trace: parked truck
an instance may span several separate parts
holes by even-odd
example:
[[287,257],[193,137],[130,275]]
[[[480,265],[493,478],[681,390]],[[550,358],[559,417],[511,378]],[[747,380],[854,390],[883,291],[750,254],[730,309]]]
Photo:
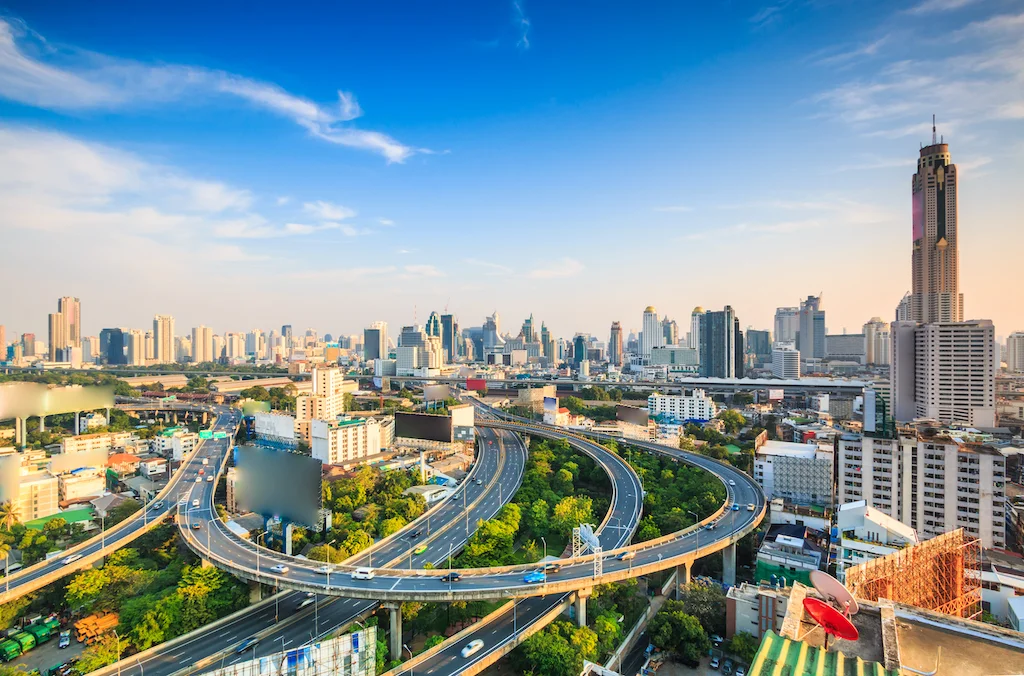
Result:
[[8,639],[0,642],[0,658],[5,662],[9,662],[22,654],[21,646],[18,642],[11,639]]
[[36,623],[25,628],[26,632],[31,634],[35,637],[37,646],[49,641],[52,637],[51,630],[45,623]]
[[34,635],[25,631],[21,631],[11,636],[11,640],[17,641],[21,646],[22,654],[36,647],[37,643],[36,639]]

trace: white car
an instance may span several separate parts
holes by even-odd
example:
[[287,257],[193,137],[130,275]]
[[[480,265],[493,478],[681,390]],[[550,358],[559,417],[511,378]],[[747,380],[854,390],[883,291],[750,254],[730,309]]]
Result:
[[374,573],[373,569],[366,567],[361,567],[354,570],[351,574],[351,578],[358,580],[372,580],[374,577]]
[[289,572],[289,567],[283,564],[278,564],[270,568],[271,572],[279,574],[283,574]]
[[729,480],[729,482],[728,482],[730,486],[735,487],[736,485],[735,481],[733,480]]
[[193,499],[192,502],[192,506],[193,508],[197,508],[201,505],[199,499]]
[[202,483],[203,479],[202,476],[197,476],[195,480],[195,483]]
[[484,647],[484,643],[481,639],[476,639],[467,644],[461,651],[461,656],[464,658],[468,658],[476,653]]
[[61,561],[62,565],[67,565],[79,560],[82,558],[82,554],[72,554]]
[[317,572],[323,574],[328,574],[334,571],[330,565],[324,565],[317,568]]
[[212,482],[214,481],[214,477],[211,475],[209,476],[207,476],[207,482]]

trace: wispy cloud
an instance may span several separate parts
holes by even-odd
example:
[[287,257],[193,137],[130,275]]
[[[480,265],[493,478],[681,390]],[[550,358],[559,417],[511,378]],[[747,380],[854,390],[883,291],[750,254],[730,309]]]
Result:
[[529,19],[525,14],[523,7],[523,0],[513,0],[514,18],[514,22],[518,29],[519,35],[516,45],[519,49],[526,50],[530,49],[530,32],[531,24]]
[[568,278],[578,276],[584,269],[584,264],[575,259],[566,257],[554,262],[548,266],[535,268],[529,272],[527,276],[532,279],[547,279]]
[[491,276],[508,275],[513,272],[512,268],[490,261],[474,258],[468,258],[463,260],[464,264],[480,268],[484,270],[487,275]]
[[783,12],[790,4],[791,6],[793,0],[782,0],[771,5],[766,5],[749,18],[749,22],[757,28],[762,28],[771,25],[780,19]]
[[72,49],[58,50],[27,29],[23,23],[0,19],[0,96],[31,106],[63,112],[85,110],[122,110],[130,108],[153,107],[183,101],[192,105],[201,104],[205,98],[223,96],[235,98],[296,123],[315,137],[336,144],[376,152],[391,162],[403,162],[416,152],[427,152],[402,143],[383,133],[357,128],[350,123],[363,113],[351,92],[338,91],[336,104],[323,105],[290,93],[274,84],[246,78],[222,71],[184,65],[154,65]]
[[690,206],[676,205],[674,206],[669,206],[655,207],[653,211],[660,212],[690,212],[693,210]]
[[827,66],[831,66],[844,65],[865,57],[872,57],[878,55],[879,51],[890,41],[892,35],[888,34],[871,42],[859,45],[850,49],[836,53],[822,54],[814,60],[818,65]]
[[922,2],[906,10],[906,13],[918,15],[952,11],[974,4],[979,0],[923,0]]
[[327,221],[338,221],[356,216],[356,212],[350,208],[325,201],[305,202],[303,206],[304,211],[314,217]]
[[395,225],[395,222],[393,220],[385,218],[378,218],[377,221],[380,226],[390,227]]
[[437,278],[447,276],[443,272],[437,269],[434,265],[428,264],[403,265],[400,278],[405,279],[428,278]]

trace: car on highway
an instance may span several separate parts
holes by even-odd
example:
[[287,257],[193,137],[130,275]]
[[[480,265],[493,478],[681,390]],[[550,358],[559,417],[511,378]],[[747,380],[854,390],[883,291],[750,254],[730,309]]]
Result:
[[203,476],[205,474],[205,470],[201,468],[200,468],[198,472],[199,476]]
[[427,544],[423,544],[414,549],[413,554],[416,555],[420,555],[426,552],[427,548]]
[[467,644],[461,651],[461,656],[464,658],[468,658],[476,653],[484,647],[484,643],[481,639],[476,639]]
[[300,610],[307,607],[312,604],[316,603],[316,596],[308,596],[300,601],[296,607],[296,610]]
[[154,503],[153,508],[157,510],[162,510],[164,507],[164,502],[162,501],[156,501],[158,502]]
[[372,580],[374,577],[374,573],[373,569],[366,567],[359,567],[351,573],[351,578],[359,580]]
[[531,584],[542,583],[546,582],[546,575],[541,569],[536,571],[532,571],[526,574],[523,579],[525,583]]
[[197,476],[195,480],[195,483],[200,483],[202,482],[202,478],[201,476]]
[[624,551],[615,558],[620,561],[624,561],[632,559],[635,555],[635,551]]
[[731,478],[728,483],[729,483],[729,486],[735,487],[736,485],[736,484],[735,480],[731,480]]
[[475,481],[476,485],[482,485],[483,483],[482,479],[477,478]]
[[450,583],[459,581],[461,578],[461,574],[453,571],[440,578],[442,582]]
[[411,532],[408,537],[411,539],[414,539],[420,536],[422,531],[418,529]]
[[754,503],[749,503],[747,506],[747,511],[751,512],[755,511],[755,507]]
[[324,574],[329,574],[334,571],[330,565],[324,565],[317,568],[317,572]]
[[186,506],[188,503],[187,498],[183,498],[179,500],[178,505],[181,506]]
[[558,573],[561,569],[561,564],[554,562],[550,562],[543,565],[542,571],[546,573]]
[[235,651],[237,655],[238,654],[246,652],[246,651],[255,648],[259,644],[260,640],[257,636],[252,636],[243,640],[238,646]]
[[199,499],[193,499],[192,502],[192,506],[193,508],[197,508],[201,505]]
[[211,474],[209,477],[208,475],[206,481],[209,482],[213,482],[214,480],[214,478]]
[[735,503],[731,506],[732,511],[738,511],[741,509],[740,508],[739,504]]
[[82,558],[82,554],[73,554],[61,560],[62,565],[67,565],[79,560]]
[[715,524],[713,523],[711,523],[706,526],[705,525],[705,529],[710,531],[715,529]]
[[289,567],[283,564],[278,564],[270,568],[271,572],[279,574],[283,574],[289,572]]

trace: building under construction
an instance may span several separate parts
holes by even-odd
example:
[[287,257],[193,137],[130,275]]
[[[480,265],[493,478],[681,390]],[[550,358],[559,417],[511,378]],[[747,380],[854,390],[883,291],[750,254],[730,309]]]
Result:
[[847,569],[845,575],[846,585],[855,598],[871,601],[885,599],[967,619],[979,619],[981,612],[980,539],[966,536],[963,529],[957,529],[887,556],[874,559]]

